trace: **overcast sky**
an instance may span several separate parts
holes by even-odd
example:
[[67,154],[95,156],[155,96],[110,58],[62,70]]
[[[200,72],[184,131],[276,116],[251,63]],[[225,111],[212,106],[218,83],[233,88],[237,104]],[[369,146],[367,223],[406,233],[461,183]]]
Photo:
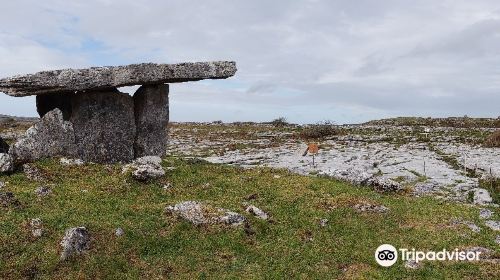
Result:
[[[0,12],[0,77],[51,69],[125,64],[145,62],[170,63],[193,61],[235,60],[239,69],[235,77],[225,80],[195,82],[171,85],[171,121],[265,121],[282,116],[293,122],[308,123],[329,119],[341,123],[353,123],[391,116],[459,116],[496,117],[500,115],[500,1],[372,0],[306,0],[302,1],[252,0],[180,0],[176,1],[106,0],[69,1],[65,0],[2,1]],[[12,98],[0,93],[0,113],[29,116],[36,115],[34,98]]]

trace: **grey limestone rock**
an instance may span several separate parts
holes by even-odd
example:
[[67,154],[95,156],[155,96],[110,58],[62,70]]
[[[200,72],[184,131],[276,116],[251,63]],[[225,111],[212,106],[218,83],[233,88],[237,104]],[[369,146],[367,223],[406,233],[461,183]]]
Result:
[[165,175],[165,171],[161,165],[162,159],[157,156],[145,156],[135,160],[130,164],[124,166],[121,173],[131,172],[134,179],[141,181],[146,181],[159,178]]
[[186,201],[177,204],[173,206],[168,206],[166,209],[167,212],[174,214],[186,220],[195,225],[210,224],[224,224],[228,225],[237,226],[242,225],[246,221],[245,217],[240,214],[220,208],[215,208],[209,205],[204,204],[200,202],[194,201]]
[[268,220],[269,217],[267,213],[253,205],[249,205],[246,209],[246,213],[247,212],[251,214],[260,219],[264,220]]
[[86,162],[112,163],[117,162],[130,162],[134,157],[134,153],[133,149],[135,137],[134,106],[132,97],[115,89],[104,92],[92,92],[85,94],[77,94],[71,99],[72,109],[70,120],[73,125],[78,157]]
[[12,157],[8,154],[4,153],[0,153],[0,173],[5,173],[10,172],[14,170],[14,166]]
[[75,156],[76,154],[75,135],[72,123],[63,120],[63,113],[58,109],[54,109],[46,114],[41,118],[39,122],[34,125],[27,130],[24,136],[11,146],[9,153],[12,157],[15,163],[24,163],[34,161],[43,158],[58,156]]
[[135,151],[135,157],[152,156],[156,156],[163,157],[166,153],[168,137],[169,107],[169,86],[164,84],[158,85],[145,85],[140,87],[133,96],[134,102],[136,128]]
[[50,71],[44,71],[23,76],[16,76],[3,79],[0,80],[0,91],[4,92],[12,96],[24,96],[57,93],[92,92],[112,89],[116,87],[136,85],[155,84],[195,81],[206,79],[224,79],[233,76],[237,71],[235,62],[227,61],[218,61],[216,62],[203,62],[171,64],[155,64],[151,63],[135,64],[124,66],[95,67],[84,69],[69,69]]
[[64,260],[68,259],[69,257],[82,254],[83,252],[89,249],[90,241],[90,235],[88,231],[85,227],[77,227],[66,230],[65,235],[62,240],[60,244],[62,246],[61,259]]

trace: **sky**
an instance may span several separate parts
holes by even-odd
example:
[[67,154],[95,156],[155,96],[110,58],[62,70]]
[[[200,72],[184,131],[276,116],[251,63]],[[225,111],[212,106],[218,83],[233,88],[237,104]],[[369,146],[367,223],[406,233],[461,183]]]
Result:
[[[500,0],[418,0],[297,0],[293,1],[269,0],[88,0],[82,1],[50,0],[38,1],[2,1],[0,13],[0,77],[64,68],[79,68],[148,62],[163,63],[227,60],[237,61],[238,73],[231,79],[172,84],[170,88],[170,103],[171,121],[268,121],[282,116],[295,123],[314,123],[325,119],[340,123],[357,123],[375,119],[399,116],[443,116],[500,117]],[[35,98],[13,98],[0,93],[0,114],[36,116]],[[133,93],[136,88],[123,88],[125,92]]]

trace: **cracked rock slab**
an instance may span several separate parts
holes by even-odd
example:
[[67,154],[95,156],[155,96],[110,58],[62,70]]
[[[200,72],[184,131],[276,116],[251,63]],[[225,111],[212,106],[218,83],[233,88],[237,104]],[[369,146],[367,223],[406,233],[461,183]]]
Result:
[[204,79],[224,79],[235,75],[236,71],[236,63],[231,61],[217,61],[215,62],[204,62],[169,64],[156,64],[152,63],[134,64],[122,66],[95,67],[83,69],[69,69],[50,71],[44,71],[29,75],[8,77],[0,80],[0,91],[8,94],[8,95],[17,97],[55,93],[68,93],[90,91],[100,91],[125,86],[152,84],[172,83],[203,80]]

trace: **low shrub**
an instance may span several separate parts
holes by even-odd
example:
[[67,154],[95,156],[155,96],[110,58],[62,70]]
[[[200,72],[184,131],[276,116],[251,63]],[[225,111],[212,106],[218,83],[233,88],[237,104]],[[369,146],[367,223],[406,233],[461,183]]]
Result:
[[497,131],[490,135],[486,140],[484,144],[487,147],[500,147],[500,130],[497,130]]
[[300,133],[300,137],[304,139],[319,139],[331,136],[340,135],[341,131],[338,126],[334,123],[330,121],[324,121],[313,125],[311,125],[303,129]]

